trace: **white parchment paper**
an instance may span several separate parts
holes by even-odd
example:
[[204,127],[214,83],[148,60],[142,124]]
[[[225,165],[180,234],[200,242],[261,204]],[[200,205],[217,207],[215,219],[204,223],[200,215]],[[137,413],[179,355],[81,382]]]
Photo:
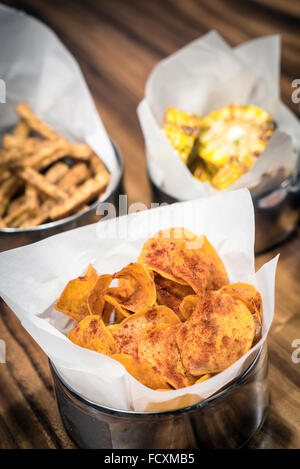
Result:
[[14,110],[19,102],[27,101],[35,113],[62,135],[74,142],[85,142],[89,144],[106,165],[111,174],[111,178],[103,198],[109,193],[119,176],[120,169],[111,143],[99,116],[78,64],[53,32],[45,25],[20,11],[0,5],[0,79],[4,80],[6,87],[6,103],[0,103],[0,134],[16,123],[20,119]]
[[[267,337],[274,313],[274,287],[277,258],[266,264],[255,275],[254,266],[254,215],[251,197],[247,188],[231,192],[157,208],[105,221],[59,234],[34,244],[0,253],[0,294],[21,321],[23,325],[53,362],[64,379],[78,393],[93,402],[114,408],[141,411],[171,410],[195,403],[211,395],[238,376],[246,369]],[[68,281],[82,274],[91,262],[100,274],[116,272],[130,262],[136,261],[145,240],[160,229],[182,226],[198,234],[204,233],[223,259],[231,283],[238,281],[252,283],[257,287],[263,297],[263,335],[259,343],[245,355],[226,370],[205,382],[175,391],[159,392],[149,389],[130,376],[121,364],[103,355],[80,347],[69,341],[65,335],[76,323],[63,314],[54,310],[53,305]]]
[[[174,149],[161,128],[167,107],[173,106],[185,111],[198,114],[203,116],[226,105],[235,104],[254,104],[269,112],[277,124],[277,128],[253,168],[226,190],[231,191],[243,187],[256,188],[256,195],[264,188],[262,175],[276,175],[278,168],[283,168],[282,179],[291,173],[295,167],[297,154],[300,147],[300,124],[298,118],[280,101],[280,37],[276,35],[255,39],[232,49],[216,31],[211,32],[192,42],[175,53],[158,63],[150,75],[146,84],[145,97],[138,107],[138,114],[145,141],[147,156],[147,163],[151,178],[158,187],[179,200],[187,200],[216,193],[217,191],[208,182],[203,183],[194,178]],[[275,186],[280,181],[276,177]]]

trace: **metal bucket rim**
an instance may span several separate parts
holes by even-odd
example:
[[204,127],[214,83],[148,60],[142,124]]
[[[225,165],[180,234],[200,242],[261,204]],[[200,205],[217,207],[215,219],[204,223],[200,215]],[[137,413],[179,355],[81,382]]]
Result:
[[98,203],[106,202],[109,198],[114,192],[120,183],[123,176],[123,167],[124,169],[123,160],[120,151],[118,147],[111,138],[111,142],[120,168],[120,174],[112,187],[110,191],[103,200],[97,200],[85,210],[81,212],[71,215],[60,220],[42,224],[34,227],[29,227],[25,229],[15,228],[0,228],[0,234],[24,234],[28,233],[45,231],[50,230],[57,227],[63,227],[64,225],[77,220],[89,213],[90,213],[97,208]]
[[[171,194],[163,189],[152,180],[150,172],[148,167],[147,172],[149,179],[151,183],[155,188],[156,190],[161,192],[163,196],[165,196],[173,200],[175,202],[173,203],[181,202],[185,202],[189,200],[187,199],[180,199]],[[288,176],[280,183],[276,189],[291,187],[293,185],[292,183],[291,176]],[[251,188],[249,188],[249,191],[253,200],[257,200],[262,198],[266,196],[269,192],[264,193],[257,195],[252,195],[251,192]],[[219,191],[220,194],[223,191]]]
[[255,367],[261,356],[264,345],[264,343],[260,348],[254,360],[244,372],[227,386],[208,398],[196,404],[178,409],[168,411],[146,412],[141,412],[117,409],[103,406],[92,402],[81,396],[68,384],[65,381],[58,373],[54,364],[50,359],[48,359],[50,368],[52,372],[57,378],[64,388],[74,397],[86,405],[95,409],[103,413],[120,417],[131,417],[136,418],[146,416],[148,417],[157,415],[170,416],[188,412],[202,408],[228,393],[231,390],[240,384],[249,374]]

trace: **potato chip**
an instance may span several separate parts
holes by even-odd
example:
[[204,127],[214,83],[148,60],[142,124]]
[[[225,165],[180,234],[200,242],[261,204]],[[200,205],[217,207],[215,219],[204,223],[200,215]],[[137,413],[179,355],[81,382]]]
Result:
[[[102,313],[102,319],[105,324],[105,325],[109,325],[111,323],[111,319],[113,311],[114,311],[114,307],[109,303],[105,301]],[[122,318],[123,320],[123,315]]]
[[156,298],[156,294],[155,285],[147,270],[141,265],[137,263],[131,263],[114,275],[113,278],[117,278],[121,282],[119,287],[111,288],[107,294],[114,299],[123,308],[133,312],[137,312],[145,308],[154,305]]
[[81,321],[72,329],[68,335],[68,338],[74,343],[82,347],[87,348],[106,355],[111,355],[117,352],[117,346],[114,340],[112,335],[109,331],[102,320],[99,315],[88,315]]
[[109,329],[113,336],[118,346],[120,352],[135,356],[137,356],[138,345],[141,339],[144,335],[160,325],[172,325],[180,323],[180,321],[176,314],[169,308],[165,306],[152,306],[132,315],[123,321],[118,325],[109,326]]
[[164,305],[170,308],[178,315],[181,320],[187,319],[183,317],[180,310],[180,305],[183,299],[188,295],[192,294],[193,292],[192,288],[187,285],[182,285],[163,277],[156,273],[155,274],[154,278],[156,289],[157,303],[160,305]]
[[261,328],[262,306],[262,299],[260,293],[255,289],[253,285],[237,282],[239,283],[229,284],[222,287],[222,290],[229,294],[233,295],[243,301],[250,311],[252,313],[255,325],[255,337],[254,335],[253,345],[259,341],[261,337]]
[[197,236],[188,230],[180,227],[175,228],[171,228],[157,232],[154,236],[146,241],[139,256],[138,261],[149,269],[154,270],[162,276],[181,284],[186,285],[187,282],[181,278],[173,274],[170,264],[170,255],[174,250],[178,244],[182,242],[182,240],[188,240],[193,241],[197,240]]
[[236,361],[250,349],[254,338],[255,326],[252,314],[242,301],[237,298],[222,291],[207,291],[205,297],[204,302],[199,302],[190,318],[179,327],[176,338],[183,364],[189,373],[195,376],[203,374],[214,373],[224,370]]
[[131,282],[125,279],[119,279],[118,282],[118,286],[109,288],[108,293],[111,296],[117,301],[121,303],[127,300],[134,292],[134,287]]
[[92,265],[89,265],[85,275],[69,281],[55,305],[55,309],[69,316],[79,322],[86,316],[90,314],[87,301],[90,293],[96,283],[98,276]]
[[138,357],[145,360],[151,365],[155,367],[158,371],[167,381],[170,385],[177,389],[193,384],[194,380],[191,376],[188,375],[182,363],[176,340],[176,333],[178,330],[179,325],[175,325],[171,326],[161,326],[149,332],[140,342],[138,348]]
[[184,321],[190,317],[193,313],[199,301],[201,300],[199,296],[195,295],[189,295],[184,298],[180,304],[179,308],[180,310],[180,316],[183,321]]
[[[117,299],[116,299],[107,293],[104,297],[105,301],[111,305],[115,311],[117,316],[119,320],[123,320],[123,319],[131,316],[132,314],[127,310],[121,306]],[[109,294],[110,289],[109,288],[108,292]]]
[[159,388],[163,390],[170,390],[170,386],[167,384],[166,379],[161,376],[154,367],[150,365],[145,361],[127,354],[120,353],[112,355],[110,357],[120,362],[131,375],[136,379],[146,386],[152,389]]
[[201,245],[194,245],[188,241],[180,241],[170,255],[170,264],[173,274],[185,280],[193,289],[197,294],[202,295],[206,289],[213,290],[217,290],[227,283],[228,280],[226,271],[222,261],[213,247],[204,235],[201,238]]
[[238,295],[245,303],[248,308],[252,313],[257,315],[257,317],[261,322],[262,312],[262,299],[260,293],[255,289],[253,285],[245,283],[237,282],[238,283],[229,284],[222,287],[222,290],[229,294]]
[[203,382],[210,378],[213,375],[209,374],[205,374],[195,381],[195,384],[198,384]]
[[[112,280],[112,275],[108,274],[99,276],[94,286],[89,295],[87,300],[89,312],[92,315],[99,314],[97,315],[102,315],[105,303],[104,295],[105,295]],[[102,316],[103,320],[105,318]]]

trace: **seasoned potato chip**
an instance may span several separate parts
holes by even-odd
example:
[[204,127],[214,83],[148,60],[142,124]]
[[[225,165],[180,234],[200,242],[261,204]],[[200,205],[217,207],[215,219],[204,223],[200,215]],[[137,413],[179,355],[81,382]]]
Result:
[[179,308],[180,310],[180,317],[184,319],[181,320],[185,320],[189,318],[193,313],[199,301],[201,300],[199,296],[195,295],[189,295],[184,298],[180,304]]
[[245,283],[238,282],[238,283],[229,284],[222,287],[222,290],[229,294],[238,295],[244,301],[246,305],[252,313],[257,315],[257,317],[261,322],[262,312],[262,299],[260,293],[255,289],[253,285]]
[[154,304],[156,300],[156,294],[155,285],[147,270],[141,265],[137,263],[131,263],[114,275],[113,278],[118,278],[120,283],[118,287],[112,288],[108,291],[108,295],[114,299],[123,309],[126,309],[132,312],[137,312]]
[[55,305],[55,309],[69,316],[79,322],[86,316],[90,314],[87,301],[90,293],[96,283],[98,276],[92,265],[89,265],[85,275],[69,281]]
[[195,384],[198,384],[203,382],[210,378],[213,375],[209,374],[205,374],[195,381]]
[[68,338],[74,343],[82,347],[87,348],[106,355],[111,355],[117,352],[117,346],[114,340],[112,335],[109,331],[102,320],[99,315],[88,315],[72,329],[68,335]]
[[174,250],[178,244],[182,242],[182,240],[188,240],[196,246],[198,237],[193,233],[186,229],[181,227],[177,227],[158,231],[152,238],[151,238],[146,241],[139,256],[138,261],[149,269],[154,270],[162,276],[181,284],[185,285],[188,283],[181,278],[173,274],[170,264],[170,255]]
[[157,302],[158,304],[167,306],[173,310],[177,314],[181,320],[185,320],[186,318],[182,316],[180,309],[180,305],[182,301],[187,295],[190,295],[194,292],[190,286],[186,285],[179,284],[171,280],[165,278],[156,273],[155,274],[154,279],[156,287]]
[[138,345],[142,337],[151,330],[160,325],[172,325],[180,323],[180,321],[176,314],[169,308],[165,306],[152,306],[132,315],[118,325],[108,326],[118,346],[120,352],[135,356],[137,356]]
[[120,353],[110,356],[114,359],[120,362],[131,375],[143,384],[148,387],[152,389],[160,388],[163,390],[170,390],[170,386],[167,384],[166,379],[161,376],[156,369],[145,361],[127,354]]
[[[104,297],[105,301],[111,305],[115,311],[117,317],[119,321],[123,320],[123,319],[131,316],[131,314],[128,310],[124,309],[118,301],[118,300],[108,294],[107,293]],[[108,291],[109,292],[110,288]]]
[[140,342],[138,348],[138,356],[143,359],[156,368],[161,375],[166,379],[168,383],[176,389],[188,386],[194,383],[194,378],[188,375],[182,363],[176,341],[176,333],[178,330],[178,324],[173,326],[161,326],[149,332]]
[[224,370],[236,361],[250,349],[254,338],[255,326],[252,314],[242,301],[237,298],[222,291],[207,291],[205,297],[204,302],[199,302],[192,316],[184,323],[179,328],[177,334],[177,342],[183,364],[189,373],[195,376],[210,373],[215,373]]
[[252,314],[254,320],[255,326],[255,334],[253,342],[253,345],[259,341],[261,337],[261,328],[262,306],[262,299],[260,293],[255,289],[253,285],[237,282],[239,283],[230,284],[226,285],[221,289],[227,293],[235,296],[245,303],[248,308]]
[[[104,304],[102,315],[103,322],[107,325],[110,324],[110,320],[113,312],[114,310],[114,306],[109,303],[105,301]],[[122,315],[122,319],[124,318]]]
[[193,289],[197,294],[202,295],[205,289],[212,290],[217,290],[227,283],[227,274],[223,263],[216,251],[203,234],[202,239],[202,243],[200,247],[195,247],[189,242],[183,241],[177,245],[170,255],[170,263],[172,271],[176,276],[185,280]]
[[105,302],[104,296],[110,284],[112,279],[112,275],[106,274],[98,277],[96,283],[90,293],[87,300],[89,312],[92,316],[93,315],[97,314],[101,316],[104,308]]

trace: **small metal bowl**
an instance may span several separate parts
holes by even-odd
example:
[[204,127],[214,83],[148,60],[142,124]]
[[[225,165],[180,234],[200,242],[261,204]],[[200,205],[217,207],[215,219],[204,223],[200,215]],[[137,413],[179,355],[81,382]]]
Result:
[[255,433],[264,423],[269,400],[269,393],[267,377],[268,371],[268,362],[266,345],[264,346],[248,369],[237,379],[213,396],[195,405],[177,410],[165,412],[144,412],[122,411],[94,404],[79,396],[59,375],[53,363],[49,362],[54,382],[55,391],[59,410],[63,423],[70,437],[80,448],[101,449],[164,449],[225,448],[240,448],[246,445]]
[[[275,189],[267,190],[263,193],[259,195],[251,194],[253,202],[255,215],[255,253],[259,254],[271,248],[288,238],[295,230],[300,217],[300,177],[296,178],[292,176],[279,183]],[[165,192],[154,183],[149,175],[152,191],[153,201],[159,203],[165,202],[169,204],[181,201],[180,200]]]
[[[33,243],[55,234],[62,232],[85,225],[96,222],[100,220],[100,216],[96,214],[97,204],[100,202],[97,200],[90,205],[88,209],[57,221],[43,224],[39,226],[25,229],[11,228],[4,228],[0,229],[0,252]],[[107,197],[103,202],[108,202],[113,203],[117,208],[119,194],[123,192],[123,162],[120,152],[114,143],[112,143],[120,168],[120,175],[118,179],[115,183]]]

